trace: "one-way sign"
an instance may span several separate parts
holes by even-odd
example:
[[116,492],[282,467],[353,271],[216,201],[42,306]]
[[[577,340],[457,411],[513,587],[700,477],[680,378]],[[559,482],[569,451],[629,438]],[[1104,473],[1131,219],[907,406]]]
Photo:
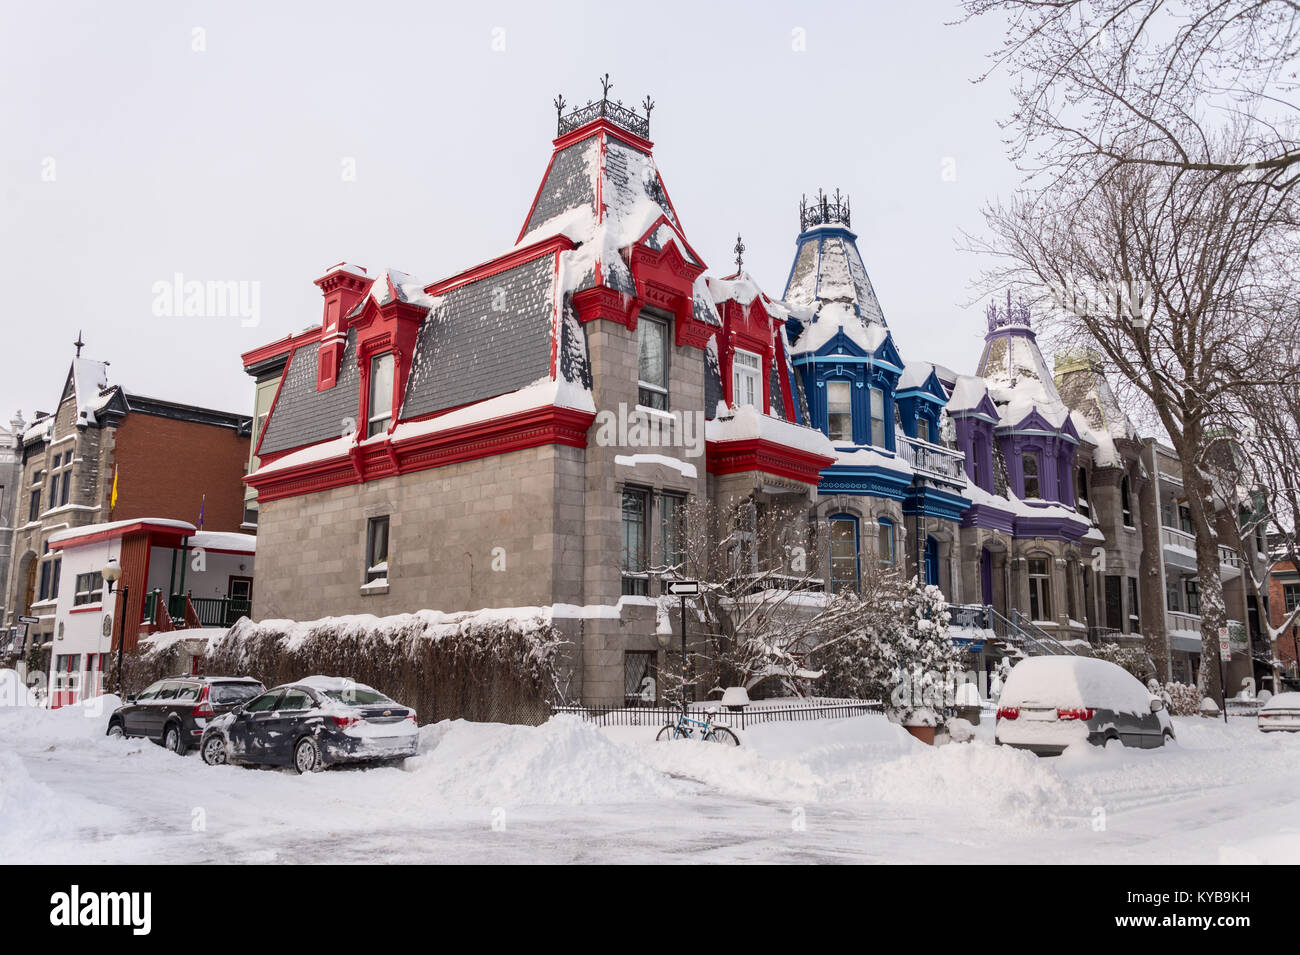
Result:
[[20,623],[34,625],[40,623],[39,618],[31,616],[20,616],[18,619]]
[[700,592],[700,584],[698,580],[675,580],[667,582],[667,594],[675,596],[683,596],[698,595]]

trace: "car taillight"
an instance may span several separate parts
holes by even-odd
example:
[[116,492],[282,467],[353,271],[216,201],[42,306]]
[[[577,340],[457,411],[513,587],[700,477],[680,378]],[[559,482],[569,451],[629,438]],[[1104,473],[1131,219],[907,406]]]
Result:
[[362,721],[361,717],[345,716],[333,716],[331,718],[336,726],[340,728],[345,728]]
[[1014,720],[1019,718],[1019,707],[1000,707],[997,712],[996,719],[1003,719]]
[[203,686],[197,705],[194,710],[192,715],[196,717],[200,717],[213,718],[215,714],[210,703],[209,698],[210,686]]
[[1082,707],[1080,708],[1058,708],[1057,713],[1058,720],[1078,720],[1087,721],[1092,720],[1095,714],[1095,710],[1091,708]]
[[415,712],[411,712],[404,718],[418,724],[417,718],[417,714]]

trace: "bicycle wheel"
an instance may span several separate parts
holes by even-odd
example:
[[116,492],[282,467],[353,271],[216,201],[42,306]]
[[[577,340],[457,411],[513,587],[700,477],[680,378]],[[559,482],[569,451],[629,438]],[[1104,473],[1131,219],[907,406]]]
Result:
[[708,734],[704,737],[705,741],[736,747],[740,746],[740,740],[733,731],[726,727],[720,726],[715,726],[710,729]]
[[661,728],[656,737],[656,741],[669,741],[682,738],[677,732],[677,727],[672,723]]

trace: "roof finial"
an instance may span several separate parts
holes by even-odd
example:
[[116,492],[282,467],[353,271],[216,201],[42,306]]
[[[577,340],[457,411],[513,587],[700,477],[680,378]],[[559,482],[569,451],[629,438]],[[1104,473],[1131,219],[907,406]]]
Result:
[[557,110],[557,123],[560,116],[562,116],[564,108],[567,104],[562,94],[557,94],[557,95],[553,101],[553,104]]
[[736,254],[736,258],[737,276],[743,271],[743,253],[746,249],[739,232],[738,232],[736,245],[733,250]]
[[655,104],[651,97],[647,94],[641,105],[645,111],[648,124],[650,116]]
[[613,85],[609,79],[609,74],[605,73],[600,79],[602,87],[602,105],[608,100],[608,94]]
[[82,339],[82,333],[79,329],[78,338],[74,343],[76,350],[76,357],[80,359],[84,343]]

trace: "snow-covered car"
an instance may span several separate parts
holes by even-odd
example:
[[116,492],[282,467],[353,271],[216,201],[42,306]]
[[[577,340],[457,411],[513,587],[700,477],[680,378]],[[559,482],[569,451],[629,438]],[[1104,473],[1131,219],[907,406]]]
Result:
[[236,764],[293,766],[299,773],[313,772],[335,764],[397,762],[417,753],[418,729],[415,711],[397,703],[371,687],[342,678],[315,676],[273,688],[208,724],[200,743],[200,754],[207,765]]
[[1027,749],[1039,755],[1058,755],[1071,745],[1083,742],[1101,746],[1116,742],[1130,747],[1155,748],[1176,737],[1164,703],[1128,672],[1113,663],[1092,658],[1072,656],[1045,656],[1025,659],[1012,669],[999,698],[995,735],[998,744]]
[[106,731],[109,736],[146,737],[182,756],[200,739],[209,721],[216,718],[265,691],[263,683],[248,677],[199,676],[195,675],[157,681],[137,695],[132,695],[110,715]]
[[1284,692],[1273,696],[1260,708],[1257,719],[1259,730],[1263,732],[1300,731],[1300,692]]

